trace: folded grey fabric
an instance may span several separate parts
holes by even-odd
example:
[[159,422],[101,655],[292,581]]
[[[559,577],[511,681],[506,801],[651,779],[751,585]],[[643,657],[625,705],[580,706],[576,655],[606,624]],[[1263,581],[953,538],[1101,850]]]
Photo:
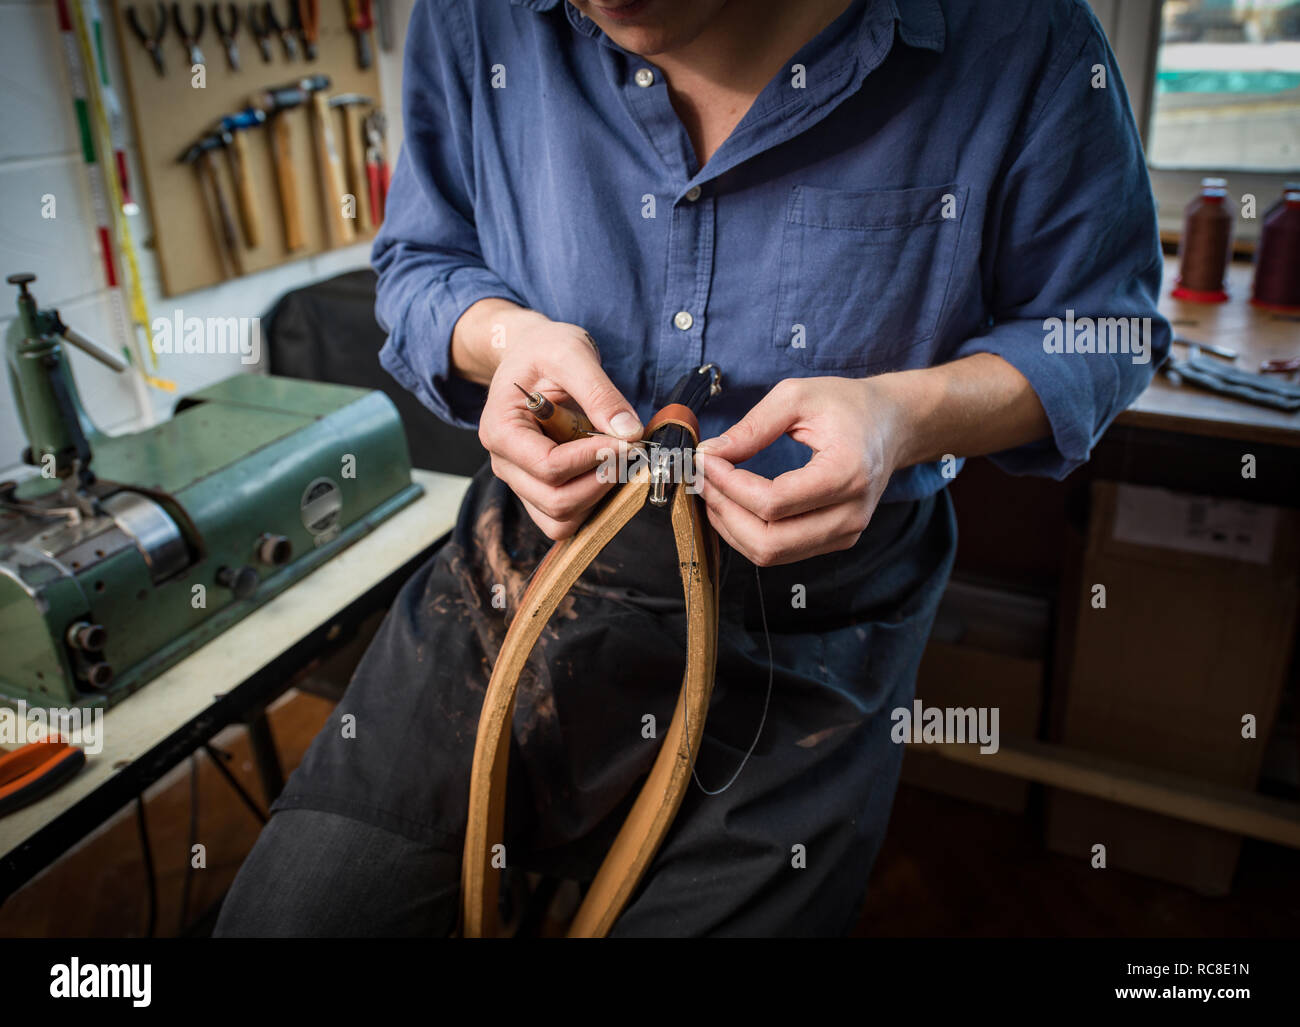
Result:
[[1275,376],[1245,371],[1193,351],[1187,361],[1169,357],[1163,366],[1164,372],[1175,382],[1185,381],[1202,388],[1252,403],[1288,411],[1300,411],[1300,384],[1284,381]]

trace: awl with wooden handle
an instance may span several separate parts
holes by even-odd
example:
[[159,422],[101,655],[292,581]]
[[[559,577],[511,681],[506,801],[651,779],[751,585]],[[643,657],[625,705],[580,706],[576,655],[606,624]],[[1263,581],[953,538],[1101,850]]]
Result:
[[545,434],[559,445],[587,436],[601,434],[581,411],[554,403],[539,392],[529,392],[516,382],[516,386],[526,399],[526,407],[537,421]]

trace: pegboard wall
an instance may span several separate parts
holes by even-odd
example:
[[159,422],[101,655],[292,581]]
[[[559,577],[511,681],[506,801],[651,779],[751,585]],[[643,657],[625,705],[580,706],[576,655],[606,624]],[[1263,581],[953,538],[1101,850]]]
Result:
[[[270,60],[266,60],[250,21],[250,10],[263,17],[268,4],[113,2],[113,10],[153,231],[153,243],[166,296],[176,295],[373,237],[375,226],[366,224],[369,196],[363,168],[360,181],[352,181],[356,164],[349,160],[352,134],[362,156],[361,115],[372,108],[358,108],[350,119],[340,107],[325,112],[333,132],[343,195],[329,197],[321,170],[332,162],[322,159],[316,108],[311,102],[272,116],[266,124],[241,131],[249,210],[242,209],[231,148],[218,148],[192,165],[178,159],[197,140],[209,134],[220,119],[251,107],[258,93],[312,76],[329,76],[328,95],[360,94],[381,105],[377,42],[373,30],[367,33],[372,65],[361,68],[356,37],[347,24],[349,0],[318,0],[317,57],[307,60],[302,35],[291,37],[297,55],[291,58],[282,36],[273,33],[268,42]],[[270,122],[281,118],[300,222],[302,246],[290,249],[272,152],[275,133]],[[232,6],[238,13],[238,70],[232,69],[214,23],[213,8],[219,8],[228,25]],[[132,27],[127,13],[134,7],[138,23],[150,34],[163,12],[167,25],[161,37],[162,73]],[[196,43],[204,59],[200,76],[177,27],[173,7],[192,30],[200,5],[204,10],[204,27]],[[280,25],[287,25],[300,0],[273,0],[270,7]],[[228,219],[224,228],[214,183],[224,197]],[[250,213],[255,226],[250,234],[243,220]]]

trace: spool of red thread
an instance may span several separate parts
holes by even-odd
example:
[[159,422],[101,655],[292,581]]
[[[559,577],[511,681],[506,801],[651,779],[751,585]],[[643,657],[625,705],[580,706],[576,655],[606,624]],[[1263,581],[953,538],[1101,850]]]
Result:
[[1226,301],[1225,276],[1231,252],[1234,215],[1229,206],[1225,180],[1217,178],[1204,178],[1200,193],[1186,208],[1183,234],[1180,249],[1180,273],[1172,295],[1177,298],[1194,302],[1213,303]]
[[1291,312],[1300,311],[1300,188],[1291,189],[1289,183],[1280,203],[1271,208],[1264,219],[1257,249],[1252,304]]

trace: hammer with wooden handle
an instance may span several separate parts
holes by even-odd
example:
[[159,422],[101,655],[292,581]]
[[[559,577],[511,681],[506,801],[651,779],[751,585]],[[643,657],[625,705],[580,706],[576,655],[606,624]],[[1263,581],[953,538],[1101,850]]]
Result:
[[260,246],[260,228],[247,148],[242,133],[248,129],[265,125],[268,117],[264,111],[251,107],[234,114],[222,117],[219,122],[219,129],[224,142],[234,183],[241,224],[247,246],[251,249]]
[[312,91],[313,128],[317,152],[317,160],[325,209],[326,223],[330,241],[336,245],[350,243],[355,239],[354,219],[344,216],[343,205],[347,192],[342,160],[326,96],[322,90]]
[[374,105],[371,98],[355,93],[334,95],[327,103],[331,109],[342,108],[344,116],[344,152],[348,176],[348,187],[354,199],[357,230],[363,235],[368,235],[374,226],[367,194],[367,181],[364,149],[363,108]]
[[291,251],[301,248],[304,244],[302,221],[298,201],[298,185],[292,157],[290,129],[284,117],[285,112],[308,103],[313,95],[330,86],[329,76],[320,75],[298,80],[283,86],[271,88],[255,95],[249,105],[262,111],[267,115],[272,154],[284,225],[286,248]]
[[206,135],[185,150],[177,161],[195,167],[201,184],[211,195],[210,217],[214,206],[216,221],[214,230],[220,244],[219,251],[222,256],[223,274],[228,266],[233,269],[233,275],[242,275],[243,267],[234,220],[212,156],[214,150],[224,144],[219,135]]

